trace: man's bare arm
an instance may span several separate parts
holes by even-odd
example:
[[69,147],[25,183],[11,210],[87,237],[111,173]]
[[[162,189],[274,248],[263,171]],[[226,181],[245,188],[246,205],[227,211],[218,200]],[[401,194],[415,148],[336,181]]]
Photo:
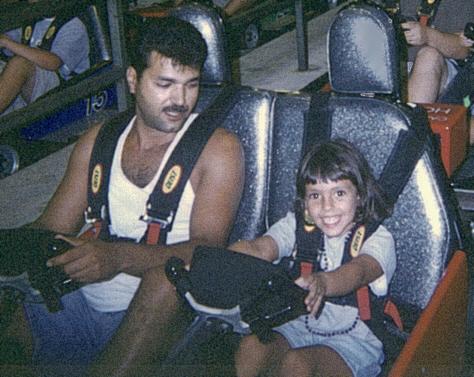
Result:
[[191,215],[190,234],[190,241],[170,246],[159,246],[141,245],[121,242],[111,243],[98,240],[88,241],[75,239],[70,241],[78,247],[62,255],[51,260],[51,265],[63,265],[66,273],[70,274],[71,278],[84,283],[108,279],[120,272],[125,272],[133,275],[140,276],[149,268],[163,266],[170,256],[177,256],[184,259],[187,264],[190,260],[194,249],[197,245],[225,246],[229,235],[240,200],[243,188],[244,172],[244,159],[242,149],[239,142],[235,136],[223,130],[217,130],[204,150],[191,176],[191,183],[195,191],[195,199]]
[[59,233],[70,234],[76,234],[80,229],[84,222],[84,211],[87,205],[87,191],[89,162],[96,136],[101,125],[92,128],[78,140],[71,154],[65,174],[61,182],[46,207],[42,214],[31,226],[55,231]]

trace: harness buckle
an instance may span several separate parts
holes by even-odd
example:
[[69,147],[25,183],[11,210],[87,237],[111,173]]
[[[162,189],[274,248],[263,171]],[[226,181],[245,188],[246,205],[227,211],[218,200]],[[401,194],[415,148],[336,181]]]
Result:
[[173,220],[174,216],[174,212],[172,211],[166,218],[155,216],[153,216],[148,213],[144,214],[145,215],[140,216],[140,220],[145,222],[149,225],[153,223],[155,223],[159,224],[161,229],[165,229],[169,226],[170,226]]
[[94,214],[91,207],[89,205],[86,210],[84,212],[84,220],[86,224],[94,224],[98,222],[103,220],[105,217],[105,206],[102,206],[100,212],[100,216],[97,216],[97,214]]

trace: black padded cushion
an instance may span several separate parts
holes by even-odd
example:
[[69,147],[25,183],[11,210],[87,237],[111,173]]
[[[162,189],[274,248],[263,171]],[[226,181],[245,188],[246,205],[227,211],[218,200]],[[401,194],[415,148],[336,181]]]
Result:
[[330,84],[334,92],[349,93],[362,93],[397,94],[400,90],[400,58],[397,43],[396,31],[391,18],[380,8],[360,3],[346,6],[337,14],[330,27],[328,35],[328,60]]
[[207,84],[214,84],[227,82],[231,82],[231,72],[230,63],[227,52],[226,37],[222,20],[215,11],[198,4],[194,3],[181,6],[174,9],[170,12],[173,16],[189,22],[199,30],[207,44],[208,54],[202,70],[201,79],[202,83]]

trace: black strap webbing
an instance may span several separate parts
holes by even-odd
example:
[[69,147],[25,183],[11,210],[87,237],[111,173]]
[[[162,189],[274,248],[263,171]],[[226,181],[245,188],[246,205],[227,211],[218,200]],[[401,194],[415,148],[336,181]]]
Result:
[[424,151],[422,140],[419,140],[413,130],[401,130],[395,144],[379,177],[378,182],[388,197],[392,205],[394,205],[409,179],[417,163],[420,159]]
[[108,219],[108,213],[103,213],[102,208],[108,209],[108,193],[110,174],[114,153],[119,137],[127,126],[134,115],[133,109],[120,114],[109,122],[103,125],[99,131],[93,149],[89,165],[88,201],[89,211],[89,217],[103,220],[104,214]]
[[302,157],[306,154],[313,145],[315,143],[327,141],[331,139],[332,130],[331,123],[331,118],[332,112],[330,108],[330,98],[331,94],[327,92],[317,92],[312,94],[308,110],[304,116],[304,122],[305,126],[303,138]]
[[[236,102],[236,87],[232,85],[226,85],[223,89],[217,96],[213,103],[200,113],[186,132],[172,153],[165,166],[154,190],[150,196],[147,205],[147,215],[151,218],[159,219],[167,224],[160,232],[160,243],[165,243],[167,234],[172,228],[174,219],[184,188],[201,153],[214,131],[218,128],[222,126],[226,117]],[[147,233],[144,237],[146,240]]]
[[421,0],[417,9],[419,20],[420,23],[426,26],[430,26],[434,19],[436,15],[441,0]]

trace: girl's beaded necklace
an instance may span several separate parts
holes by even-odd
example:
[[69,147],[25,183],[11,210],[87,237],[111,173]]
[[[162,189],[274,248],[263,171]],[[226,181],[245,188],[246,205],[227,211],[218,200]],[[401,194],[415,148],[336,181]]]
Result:
[[[347,334],[353,330],[356,326],[360,318],[358,313],[350,326],[344,329],[327,332],[318,331],[309,326],[309,315],[305,315],[304,321],[306,330],[313,335],[324,337],[330,337],[338,335],[343,335]],[[324,271],[328,271],[329,265],[329,260],[325,248],[324,235],[322,239],[322,244],[318,251],[318,257],[317,259],[320,264],[321,269]],[[346,244],[352,237],[352,233],[355,231],[356,227],[353,227],[346,237],[345,242]]]

